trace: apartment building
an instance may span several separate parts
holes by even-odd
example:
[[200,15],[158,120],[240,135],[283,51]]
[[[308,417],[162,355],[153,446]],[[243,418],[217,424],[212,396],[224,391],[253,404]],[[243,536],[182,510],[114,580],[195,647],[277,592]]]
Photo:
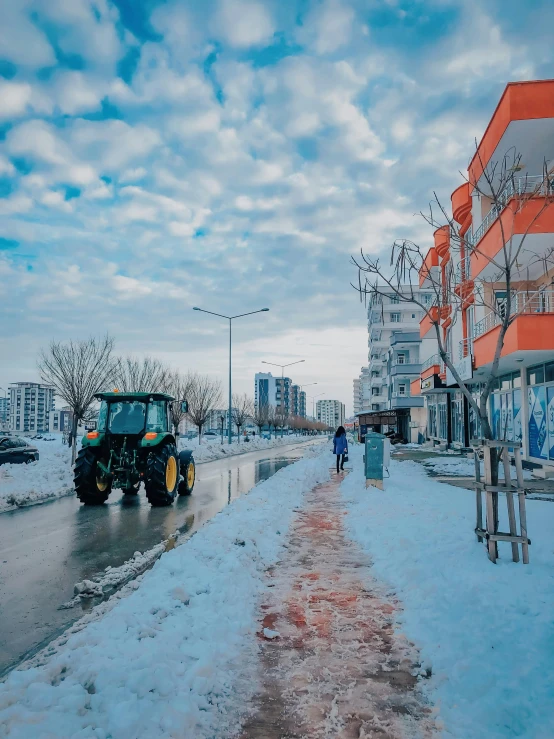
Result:
[[50,410],[49,415],[48,430],[51,432],[69,433],[71,426],[73,415],[69,407],[65,407],[58,410]]
[[[442,309],[441,327],[448,338],[447,348],[462,378],[477,399],[490,374],[500,327],[500,317],[506,309],[506,285],[497,266],[501,262],[503,245],[502,232],[510,238],[514,252],[525,237],[524,248],[519,252],[513,268],[511,291],[511,310],[513,320],[506,334],[488,414],[498,438],[521,441],[524,458],[541,465],[554,464],[554,264],[551,258],[554,228],[553,182],[543,176],[543,165],[554,161],[554,80],[508,83],[468,169],[468,181],[456,189],[451,196],[453,218],[457,225],[454,232],[448,225],[437,230],[420,275],[420,283],[425,284],[430,273],[444,276],[449,263],[454,274],[456,302]],[[424,319],[419,327],[424,347],[419,385],[426,403],[428,438],[456,446],[466,446],[479,432],[471,407],[440,360],[430,321]],[[520,155],[511,169],[499,203],[494,206],[487,194],[486,171],[494,167],[500,173],[505,157],[513,158],[513,151]]]
[[[368,356],[369,362],[366,375],[369,388],[369,393],[363,409],[358,412],[362,437],[369,426],[379,431],[397,430],[405,439],[417,441],[425,428],[424,402],[420,392],[412,393],[412,381],[420,378],[420,356],[421,340],[418,328],[424,313],[417,303],[403,299],[391,288],[384,286],[379,288],[380,294],[373,294],[368,307]],[[417,300],[430,305],[431,292],[423,290],[414,294]],[[410,294],[407,285],[399,290],[404,295]]]
[[354,414],[357,414],[365,410],[369,410],[371,407],[370,394],[370,372],[369,367],[362,367],[360,373],[359,377],[353,380],[353,398]]
[[5,431],[9,430],[9,398],[6,394],[4,397],[0,397],[0,431]]
[[345,405],[341,402],[337,400],[322,399],[317,401],[316,406],[316,417],[318,421],[336,430],[337,427],[344,424],[345,418]]
[[291,385],[290,394],[290,411],[291,415],[303,418],[306,418],[306,395],[305,391],[302,391],[300,385]]
[[49,414],[54,408],[54,389],[46,385],[27,382],[16,382],[9,387],[10,399],[9,422],[10,431],[18,433],[32,433],[45,432],[49,430]]
[[[254,400],[256,408],[265,406],[280,407],[284,407],[286,414],[291,414],[291,392],[292,382],[290,378],[286,377],[281,378],[275,377],[270,373],[256,373],[255,378]],[[305,395],[304,397],[304,409],[305,407]]]

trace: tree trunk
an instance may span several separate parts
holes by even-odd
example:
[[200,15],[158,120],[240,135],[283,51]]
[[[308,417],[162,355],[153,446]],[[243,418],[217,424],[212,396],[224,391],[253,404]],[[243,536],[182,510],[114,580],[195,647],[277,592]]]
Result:
[[201,444],[202,432],[202,425],[198,425],[199,441],[198,443]]
[[76,454],[76,444],[78,421],[77,417],[75,413],[73,414],[71,432],[71,465],[73,466],[75,462]]

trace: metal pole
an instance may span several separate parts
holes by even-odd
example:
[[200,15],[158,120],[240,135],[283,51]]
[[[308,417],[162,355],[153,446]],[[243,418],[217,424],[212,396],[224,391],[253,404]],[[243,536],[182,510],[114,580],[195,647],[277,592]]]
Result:
[[228,444],[232,444],[232,376],[231,372],[232,362],[232,317],[229,320],[229,396],[228,419]]

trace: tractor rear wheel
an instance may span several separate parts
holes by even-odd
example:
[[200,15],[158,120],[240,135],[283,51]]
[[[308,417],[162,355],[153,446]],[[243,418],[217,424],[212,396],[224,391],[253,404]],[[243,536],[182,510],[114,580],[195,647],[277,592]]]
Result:
[[178,492],[180,496],[191,494],[195,483],[195,464],[193,459],[189,458],[181,469],[181,473],[183,480],[179,483]]
[[179,464],[177,450],[174,444],[167,444],[159,448],[154,449],[148,457],[145,478],[145,485],[146,497],[152,506],[168,506],[174,501],[178,485],[179,475]]
[[92,450],[85,448],[79,451],[75,464],[74,473],[74,482],[76,494],[80,501],[86,505],[101,505],[107,500],[111,492],[111,481],[106,481],[97,467],[98,458]]

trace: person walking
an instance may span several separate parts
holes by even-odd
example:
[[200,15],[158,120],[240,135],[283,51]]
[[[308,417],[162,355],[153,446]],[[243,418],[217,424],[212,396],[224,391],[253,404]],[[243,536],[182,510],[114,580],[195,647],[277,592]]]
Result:
[[342,472],[344,469],[344,462],[346,461],[348,452],[348,444],[346,436],[346,432],[343,426],[339,426],[334,436],[333,443],[333,452],[337,458],[337,473],[339,473],[339,465]]

